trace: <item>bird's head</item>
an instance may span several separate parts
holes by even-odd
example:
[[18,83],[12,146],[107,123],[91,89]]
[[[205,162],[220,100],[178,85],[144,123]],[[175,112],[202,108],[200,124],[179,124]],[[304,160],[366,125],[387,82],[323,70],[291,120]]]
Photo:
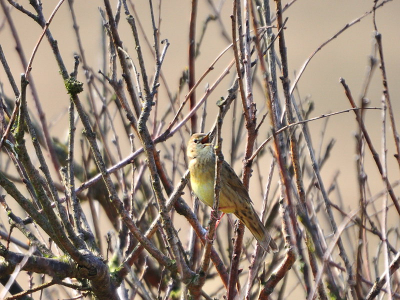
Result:
[[196,158],[199,154],[203,153],[210,152],[210,148],[212,151],[212,145],[210,142],[210,134],[200,133],[196,133],[191,136],[191,137],[188,143],[187,148],[187,156],[191,159]]

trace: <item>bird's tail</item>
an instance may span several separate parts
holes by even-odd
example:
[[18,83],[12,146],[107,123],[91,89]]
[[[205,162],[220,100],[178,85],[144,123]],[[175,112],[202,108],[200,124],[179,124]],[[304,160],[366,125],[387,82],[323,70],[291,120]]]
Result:
[[257,240],[262,248],[269,253],[269,248],[274,252],[278,252],[278,247],[265,227],[261,221],[253,207],[250,204],[247,209],[241,210],[236,211],[235,214],[245,225],[250,231]]

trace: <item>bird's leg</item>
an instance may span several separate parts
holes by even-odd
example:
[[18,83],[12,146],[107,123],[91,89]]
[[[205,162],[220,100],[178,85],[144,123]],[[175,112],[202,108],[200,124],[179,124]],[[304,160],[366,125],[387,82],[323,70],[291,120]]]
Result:
[[[223,211],[222,213],[219,217],[215,217],[213,208],[211,211],[210,217],[216,220],[214,235],[214,240],[216,237],[216,231],[222,218],[225,214]],[[208,231],[205,238],[208,239]]]
[[[221,220],[225,214],[223,211],[222,213],[217,219],[216,217],[216,221],[215,230],[217,230],[217,226],[218,227]],[[211,215],[211,217],[215,218],[212,210]]]

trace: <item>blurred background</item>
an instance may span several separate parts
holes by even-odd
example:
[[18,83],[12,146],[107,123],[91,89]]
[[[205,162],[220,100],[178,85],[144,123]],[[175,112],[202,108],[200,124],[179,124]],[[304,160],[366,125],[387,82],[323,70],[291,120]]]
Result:
[[[297,86],[301,98],[313,101],[315,108],[310,117],[346,109],[350,107],[339,81],[340,76],[345,79],[356,100],[361,94],[370,56],[374,54],[374,29],[371,13],[328,44],[311,60]],[[285,31],[291,80],[293,80],[309,56],[321,45],[345,26],[372,9],[373,1],[324,1],[298,0],[284,12],[284,18],[288,18]],[[325,126],[326,118],[308,124],[314,136],[313,142],[315,148],[321,143],[325,144],[331,139],[336,140],[330,158],[322,171],[328,178],[340,170],[339,182],[345,189],[349,204],[357,200],[354,167],[354,154],[356,125],[354,113],[350,112],[330,118],[326,125],[325,138],[321,141],[320,133]],[[163,70],[169,91],[173,94],[178,93],[179,79],[188,66],[188,53],[190,2],[169,0],[154,3],[155,10],[161,12],[160,39],[167,39],[170,44],[164,63]],[[53,134],[64,140],[66,136],[68,98],[61,77],[57,76],[58,68],[47,42],[43,41],[34,60],[32,73]],[[210,1],[199,2],[196,31],[198,39],[207,19],[219,12],[222,19],[208,22],[196,64],[197,79],[204,73],[215,59],[231,43],[223,36],[225,32],[230,37],[230,16],[233,10],[230,1]],[[391,1],[376,11],[376,20],[378,29],[382,36],[390,94],[398,122],[400,122],[400,84],[400,36],[398,16],[400,12],[400,1]],[[102,3],[95,1],[75,1],[75,7],[82,40],[89,65],[102,70],[102,22],[98,8]],[[54,38],[58,41],[67,68],[72,71],[74,61],[73,54],[77,52],[77,44],[73,31],[68,5],[64,2],[51,24],[51,28]],[[41,29],[13,8],[10,13],[14,19],[27,57],[29,57],[41,33]],[[24,71],[15,51],[15,44],[3,16],[0,36],[1,44],[16,79]],[[366,113],[366,126],[374,138],[375,147],[380,149],[381,113],[377,109]],[[382,79],[380,71],[376,69],[367,95],[371,107],[381,107]],[[197,90],[199,98],[208,84],[212,84],[233,57],[229,50],[216,65]],[[151,36],[151,25],[148,17],[148,1],[134,1],[134,5],[145,31]],[[119,26],[124,34],[124,46],[132,57],[136,57],[134,50],[134,42],[126,23],[122,21]],[[221,84],[209,102],[225,95],[232,79],[229,75],[225,84]],[[46,1],[43,6],[45,16],[49,16],[58,1]],[[12,95],[3,69],[0,69],[0,77],[6,94]],[[217,111],[208,103],[208,125],[213,123]],[[166,97],[166,85],[159,88],[159,101],[168,104]],[[394,161],[392,139],[388,139],[390,143],[388,147],[389,167]],[[389,178],[399,178],[399,168],[389,170]],[[377,176],[376,167],[367,163],[370,176]],[[150,68],[155,62],[146,50],[147,63]],[[383,187],[381,180],[375,180],[375,192]],[[36,112],[33,102],[29,102],[32,111]],[[182,97],[188,92],[184,89],[178,97]],[[258,107],[261,114],[263,105],[262,100]],[[371,162],[371,156],[367,154],[367,162]],[[270,129],[265,124],[265,133]],[[82,71],[79,76],[84,81]],[[142,21],[139,16],[146,16]]]
[[[348,109],[350,105],[339,82],[339,77],[345,79],[358,106],[371,56],[377,58],[374,35],[373,14],[365,14],[373,8],[373,1],[358,0],[348,1],[343,0],[329,1],[298,0],[294,1],[283,1],[282,5],[291,4],[282,16],[289,19],[285,26],[285,34],[291,82],[295,79],[308,57],[325,42],[349,24],[363,16],[359,21],[344,31],[319,51],[310,62],[300,80],[294,93],[298,101],[313,103],[314,109],[308,118]],[[353,112],[348,112],[308,123],[312,135],[314,147],[319,154],[334,140],[334,146],[326,163],[321,171],[327,187],[337,180],[341,192],[341,197],[349,211],[357,207],[359,200],[355,159],[356,145],[354,136],[358,129]],[[178,102],[183,100],[188,91],[186,84],[180,89],[180,81],[188,66],[189,22],[191,6],[190,1],[170,0],[166,1],[154,1],[160,39],[170,42],[163,65],[163,75],[165,79],[160,86],[157,101],[160,115],[170,104],[169,95],[176,97]],[[31,75],[34,80],[53,137],[65,142],[67,138],[69,97],[47,41],[43,40],[33,62]],[[196,80],[200,77],[231,42],[231,22],[232,6],[231,1],[199,1],[197,18],[196,43],[204,35],[198,50],[200,54],[196,60]],[[389,89],[398,129],[400,125],[400,19],[400,1],[390,1],[376,11],[376,22],[378,30],[382,37]],[[76,16],[87,61],[94,71],[103,70],[104,55],[103,51],[104,35],[103,25],[98,6],[104,5],[99,1],[75,1]],[[64,3],[55,16],[50,26],[53,36],[57,40],[67,68],[71,73],[74,65],[74,55],[78,50],[68,5]],[[42,30],[32,21],[15,9],[11,9],[10,13],[15,23],[26,57],[29,58]],[[2,12],[0,18],[0,42],[13,74],[16,80],[24,70],[15,50],[15,42]],[[148,70],[155,70],[154,60],[149,50],[153,47],[148,1],[138,0],[133,2],[140,23],[149,40],[147,45],[142,37],[142,47],[145,51],[145,62]],[[215,101],[226,95],[234,77],[233,72],[221,83],[208,100],[206,109],[207,117],[205,131],[209,130],[214,122],[217,112]],[[380,110],[367,110],[365,117],[365,122],[374,144],[381,154],[382,124],[382,114]],[[196,90],[197,99],[201,98],[208,86],[212,85],[233,58],[232,50],[228,50],[221,58]],[[370,107],[381,107],[383,85],[381,71],[376,67],[367,94]],[[366,173],[369,179],[369,191],[371,196],[382,190],[384,186],[370,153],[366,151]],[[394,157],[395,150],[391,128],[388,124],[386,131],[388,141],[387,150],[389,171],[388,176],[391,182],[399,179],[399,168]],[[134,41],[122,12],[119,26],[124,48],[136,60]],[[226,120],[224,124],[224,148],[225,157],[229,162],[231,121]],[[266,179],[271,157],[267,155],[260,158],[261,169],[255,170],[254,174]],[[266,111],[262,90],[259,86],[255,94],[259,119]],[[13,94],[4,71],[0,67],[0,80],[3,93],[12,98]],[[165,146],[160,146],[161,156],[168,161],[172,155],[168,145],[180,140],[181,136],[176,135]],[[260,129],[258,145],[269,135],[270,126],[267,120]],[[44,1],[43,6],[45,16],[49,16],[59,1]],[[128,139],[124,136],[120,141],[124,158],[131,153]],[[259,189],[250,189],[252,198],[259,211],[260,205]],[[390,213],[389,224],[398,225],[397,213]],[[175,157],[182,163],[181,175],[184,170],[184,153],[178,152]],[[29,94],[28,105],[33,113],[38,118],[34,104]],[[242,166],[239,158],[233,166],[239,175]],[[80,68],[78,79],[86,84],[85,76]],[[172,118],[170,114],[160,126],[164,128]],[[182,138],[189,138],[190,132],[186,127]],[[237,156],[243,155],[243,142]],[[5,224],[5,213],[1,211],[0,216]],[[22,5],[29,9],[27,1],[20,1]],[[257,185],[256,180],[252,180],[252,185]],[[337,194],[330,200],[335,202]],[[112,1],[115,9],[117,1]],[[274,1],[270,1],[274,11]],[[185,107],[183,115],[189,111]],[[78,133],[82,129],[78,123]],[[192,201],[188,195],[185,200]]]

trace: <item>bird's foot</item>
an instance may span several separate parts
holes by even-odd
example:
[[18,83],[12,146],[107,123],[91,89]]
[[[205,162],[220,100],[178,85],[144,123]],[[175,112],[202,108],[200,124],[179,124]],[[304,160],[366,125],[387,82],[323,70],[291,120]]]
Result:
[[219,225],[220,222],[222,218],[222,217],[226,214],[222,212],[222,214],[218,217],[217,213],[214,212],[216,211],[212,209],[211,212],[211,219],[212,217],[215,221],[216,219],[215,231]]

